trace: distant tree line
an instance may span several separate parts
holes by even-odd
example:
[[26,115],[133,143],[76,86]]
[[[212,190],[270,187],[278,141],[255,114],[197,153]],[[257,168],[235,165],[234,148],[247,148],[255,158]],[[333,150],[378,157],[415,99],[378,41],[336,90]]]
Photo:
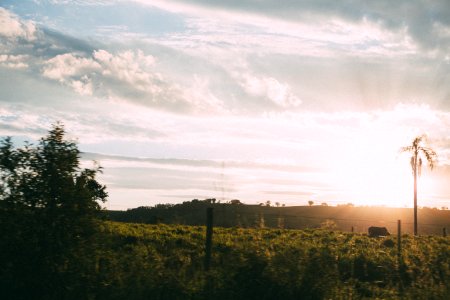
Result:
[[[206,221],[206,208],[211,206],[214,210],[214,226],[226,227],[259,228],[274,228],[297,229],[329,227],[329,221],[333,221],[335,229],[346,231],[354,230],[367,233],[368,227],[373,226],[387,226],[389,230],[395,232],[397,219],[409,214],[410,209],[400,209],[361,207],[356,207],[351,203],[343,204],[336,206],[329,206],[324,204],[304,206],[268,206],[267,202],[256,205],[247,205],[238,200],[220,203],[213,198],[203,200],[195,199],[178,204],[160,204],[135,208],[124,211],[105,211],[106,218],[115,221],[135,223],[158,224],[204,225]],[[443,226],[450,227],[450,211],[434,210],[423,208],[421,212],[424,223],[429,224],[423,228],[423,234],[441,234]],[[382,219],[370,215],[382,210],[390,211],[390,219]],[[404,219],[406,232],[408,229],[408,220]],[[396,211],[402,212],[400,216]]]

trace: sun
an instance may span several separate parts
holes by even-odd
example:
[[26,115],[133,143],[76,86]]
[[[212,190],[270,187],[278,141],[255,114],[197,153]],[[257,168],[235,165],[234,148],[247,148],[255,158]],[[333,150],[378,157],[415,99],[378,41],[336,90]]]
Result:
[[[331,176],[330,180],[339,192],[340,201],[351,202],[357,205],[378,205],[396,207],[411,207],[413,204],[413,178],[410,163],[410,156],[406,153],[399,153],[401,143],[393,137],[390,140],[385,138],[384,142],[377,145],[371,144],[372,139],[363,140],[357,141],[348,147],[339,152],[335,163],[330,170]],[[432,180],[427,176],[423,176],[418,180],[419,197],[431,194],[434,188]]]

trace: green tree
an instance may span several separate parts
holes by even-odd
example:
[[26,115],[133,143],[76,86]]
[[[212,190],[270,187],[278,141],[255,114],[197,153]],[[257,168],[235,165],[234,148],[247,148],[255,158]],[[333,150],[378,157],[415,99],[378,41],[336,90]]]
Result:
[[3,139],[0,143],[0,231],[2,235],[0,242],[1,249],[0,264],[3,266],[0,271],[0,287],[3,292],[17,299],[55,299],[71,295],[83,298],[88,286],[86,280],[88,276],[82,271],[88,262],[88,251],[92,251],[93,239],[99,224],[97,218],[101,208],[99,204],[107,199],[106,187],[97,182],[95,178],[100,168],[80,169],[80,153],[75,142],[65,140],[64,126],[58,123],[51,129],[46,137],[40,139],[37,147],[27,143],[23,148],[15,148],[10,138]]
[[432,170],[435,165],[437,157],[436,152],[432,149],[428,147],[423,146],[425,136],[419,136],[415,138],[410,146],[402,147],[400,152],[407,152],[412,154],[410,161],[411,166],[414,179],[414,235],[418,235],[417,214],[417,178],[421,175],[422,159],[421,155],[425,156],[431,170]]

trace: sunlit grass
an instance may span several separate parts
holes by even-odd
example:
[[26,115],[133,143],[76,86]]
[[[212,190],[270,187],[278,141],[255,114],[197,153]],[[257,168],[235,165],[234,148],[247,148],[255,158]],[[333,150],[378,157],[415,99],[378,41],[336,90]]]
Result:
[[[214,228],[211,270],[208,274],[203,271],[205,228],[201,226],[127,224],[106,221],[103,228],[106,238],[110,244],[109,252],[103,258],[102,274],[108,287],[114,284],[117,290],[132,290],[139,295],[154,291],[154,299],[166,299],[169,294],[174,299],[191,298],[196,299],[205,292],[206,280],[210,280],[214,299],[296,299],[300,297],[319,299],[360,298],[400,299],[401,297],[423,299],[445,299],[450,293],[446,283],[450,277],[450,242],[448,238],[429,236],[414,238],[408,235],[403,236],[401,259],[399,267],[396,237],[378,238],[369,238],[366,234],[347,233],[322,229],[299,230],[269,229]],[[110,291],[105,287],[105,294]]]

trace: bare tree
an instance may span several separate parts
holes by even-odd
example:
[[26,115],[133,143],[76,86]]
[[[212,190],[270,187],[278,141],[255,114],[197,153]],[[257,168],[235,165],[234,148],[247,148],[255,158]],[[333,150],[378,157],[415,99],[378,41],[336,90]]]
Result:
[[433,169],[436,163],[437,157],[436,152],[432,149],[428,147],[422,146],[425,140],[425,136],[423,135],[415,138],[410,146],[402,147],[400,152],[407,152],[412,154],[410,161],[411,166],[414,178],[414,235],[418,235],[417,216],[417,177],[421,175],[422,159],[422,155],[425,157],[431,170]]

